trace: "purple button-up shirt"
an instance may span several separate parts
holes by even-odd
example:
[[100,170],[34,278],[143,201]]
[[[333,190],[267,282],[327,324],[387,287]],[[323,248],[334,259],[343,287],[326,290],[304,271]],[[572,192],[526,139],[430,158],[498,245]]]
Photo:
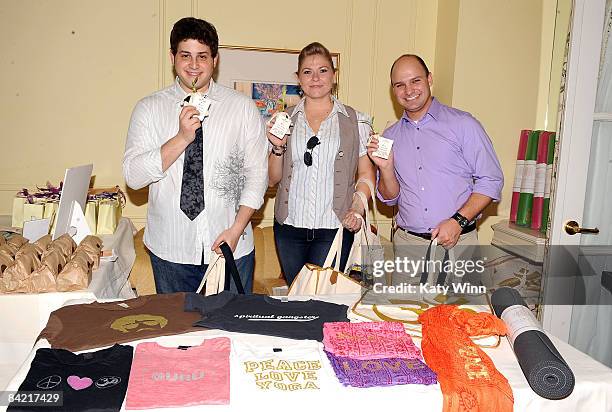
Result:
[[503,185],[503,173],[489,137],[479,122],[470,114],[442,104],[434,98],[428,111],[420,121],[414,122],[404,114],[401,119],[386,130],[384,136],[393,140],[394,167],[400,186],[399,195],[393,199],[384,199],[379,192],[377,197],[387,205],[398,205],[397,225],[407,230],[420,233],[428,233],[444,220],[449,218],[462,207],[472,193],[481,193],[499,202]]

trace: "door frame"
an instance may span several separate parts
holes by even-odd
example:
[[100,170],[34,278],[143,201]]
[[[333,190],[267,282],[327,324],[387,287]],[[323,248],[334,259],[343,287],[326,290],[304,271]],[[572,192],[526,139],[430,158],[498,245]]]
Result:
[[[559,130],[559,144],[557,150],[556,170],[551,197],[551,225],[547,242],[547,251],[554,245],[580,245],[582,234],[570,236],[564,230],[565,221],[571,220],[582,221],[584,207],[594,114],[605,11],[606,0],[574,0],[572,11],[570,45],[568,56],[565,92],[565,106]],[[543,328],[559,338],[567,342],[569,337],[573,306],[569,305],[542,305],[541,312]],[[550,296],[551,291],[547,289],[547,274],[556,273],[564,269],[549,256],[553,253],[547,253],[544,264],[543,295],[545,301],[559,302],[559,298]]]

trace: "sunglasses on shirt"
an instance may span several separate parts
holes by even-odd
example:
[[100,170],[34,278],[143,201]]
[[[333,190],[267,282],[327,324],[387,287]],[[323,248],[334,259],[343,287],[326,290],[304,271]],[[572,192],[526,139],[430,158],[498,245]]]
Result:
[[317,136],[312,136],[308,141],[306,145],[307,150],[304,154],[304,159],[303,157],[304,162],[307,167],[311,166],[313,162],[312,152],[315,147],[320,144],[320,141]]

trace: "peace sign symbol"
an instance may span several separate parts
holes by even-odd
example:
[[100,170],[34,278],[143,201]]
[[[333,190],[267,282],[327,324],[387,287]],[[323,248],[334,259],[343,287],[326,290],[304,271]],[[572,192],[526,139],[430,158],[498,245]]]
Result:
[[46,390],[51,389],[57,386],[61,383],[62,379],[59,375],[52,375],[47,377],[46,377],[37,382],[36,386],[40,389]]

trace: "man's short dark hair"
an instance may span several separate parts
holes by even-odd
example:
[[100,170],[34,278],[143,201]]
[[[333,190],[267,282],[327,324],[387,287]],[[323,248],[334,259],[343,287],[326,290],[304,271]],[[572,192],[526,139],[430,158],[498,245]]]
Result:
[[205,45],[209,46],[213,58],[217,56],[218,48],[218,36],[215,27],[210,23],[204,20],[191,17],[187,17],[181,19],[175,23],[171,32],[170,39],[171,51],[173,55],[176,55],[179,43],[185,40],[194,39]]
[[390,77],[391,76],[393,69],[395,65],[400,59],[408,57],[412,57],[416,59],[425,71],[426,76],[427,76],[431,73],[430,72],[426,64],[423,59],[419,56],[414,54],[403,54],[394,61],[391,67],[390,73]]

